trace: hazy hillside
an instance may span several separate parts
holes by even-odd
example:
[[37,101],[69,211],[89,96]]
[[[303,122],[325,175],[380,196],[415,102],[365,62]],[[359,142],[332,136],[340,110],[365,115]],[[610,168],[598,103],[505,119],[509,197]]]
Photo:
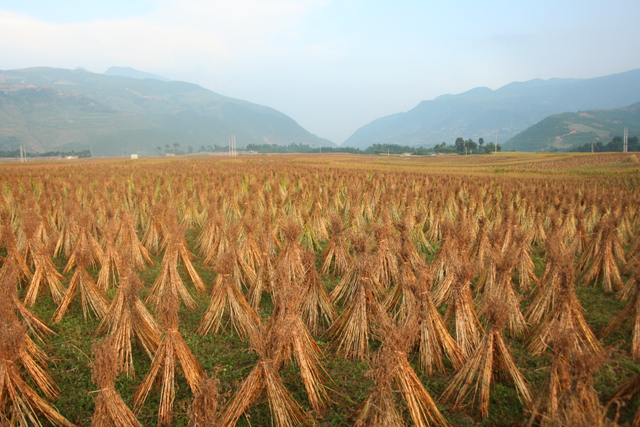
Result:
[[83,149],[89,148],[94,155],[119,155],[123,153],[158,154],[158,147],[179,145],[184,151],[190,146],[195,150],[202,146],[226,145],[230,135],[234,134],[239,148],[250,143],[287,145],[294,142],[320,146],[335,146],[331,142],[311,134],[289,117],[273,109],[220,95],[194,84],[176,81],[166,82],[150,78],[142,79],[91,73],[84,70],[71,70],[47,68],[32,68],[22,70],[0,71],[0,143],[7,149],[15,149],[23,143],[35,151]]
[[444,95],[430,101],[424,101],[410,111],[380,118],[357,130],[343,145],[365,148],[375,143],[391,143],[416,146],[420,145],[431,146],[444,141],[452,144],[457,137],[477,139],[482,136],[486,141],[493,141],[498,130],[498,142],[506,141],[549,115],[571,111],[620,108],[640,100],[640,69],[623,73],[591,79],[565,79],[535,80],[511,83],[494,91],[488,88],[476,88],[458,95]]
[[629,131],[629,136],[640,135],[640,102],[629,106],[611,110],[588,110],[575,113],[569,112],[548,117],[515,136],[503,145],[505,149],[514,149],[518,151],[547,151],[551,149],[565,150],[572,147],[581,146],[592,141],[608,142],[615,136],[622,136],[625,126]]
[[149,78],[158,80],[166,82],[170,81],[170,79],[151,73],[140,71],[135,69],[131,67],[123,67],[113,66],[106,70],[105,75],[127,77],[139,79],[144,79]]

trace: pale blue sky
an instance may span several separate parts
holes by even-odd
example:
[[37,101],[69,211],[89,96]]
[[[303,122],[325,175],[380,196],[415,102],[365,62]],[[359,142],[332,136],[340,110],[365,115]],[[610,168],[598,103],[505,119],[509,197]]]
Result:
[[238,0],[234,1],[166,0],[58,1],[0,0],[0,70],[42,66],[73,68],[79,66],[102,74],[110,65],[127,66],[171,78],[196,83],[221,94],[273,107],[292,117],[311,132],[340,144],[360,127],[381,116],[409,110],[419,103],[446,93],[459,93],[481,85],[494,89],[514,81],[558,77],[590,78],[640,68],[639,1],[538,1],[525,4],[509,1],[454,1],[433,3],[425,1]]

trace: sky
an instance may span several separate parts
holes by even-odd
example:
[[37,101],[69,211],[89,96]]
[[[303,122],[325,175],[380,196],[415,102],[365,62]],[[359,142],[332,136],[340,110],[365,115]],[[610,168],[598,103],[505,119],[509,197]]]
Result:
[[293,118],[308,131],[339,144],[363,126],[380,117],[412,109],[420,102],[445,94],[456,94],[481,86],[496,89],[511,82],[542,78],[592,78],[640,68],[639,0],[579,1],[451,1],[275,0],[101,0],[0,0],[0,70],[45,66],[73,69],[79,67],[102,74],[111,66],[131,67],[172,79],[195,83],[220,94],[275,108]]

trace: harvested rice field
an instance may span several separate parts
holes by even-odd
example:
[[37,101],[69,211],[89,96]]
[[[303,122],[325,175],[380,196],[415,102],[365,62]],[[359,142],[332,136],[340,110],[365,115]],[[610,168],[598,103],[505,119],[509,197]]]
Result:
[[503,154],[477,156],[399,157],[352,155],[293,155],[86,160],[0,165],[0,426],[482,426],[640,426],[640,163],[629,154]]

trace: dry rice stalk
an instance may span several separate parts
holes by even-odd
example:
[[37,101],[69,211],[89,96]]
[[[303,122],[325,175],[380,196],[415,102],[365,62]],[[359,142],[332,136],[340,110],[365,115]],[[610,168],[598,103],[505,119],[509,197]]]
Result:
[[530,337],[527,346],[533,355],[540,355],[545,351],[551,338],[557,335],[562,335],[566,330],[575,335],[576,339],[572,341],[576,347],[574,351],[588,350],[598,357],[602,354],[602,350],[596,338],[584,318],[581,305],[575,294],[574,285],[575,271],[570,259],[561,267],[558,273],[558,289],[554,305],[537,328]]
[[611,322],[611,323],[600,332],[599,336],[600,340],[606,337],[625,322],[628,318],[632,323],[632,346],[631,350],[632,354],[635,359],[640,359],[640,267],[637,267],[635,273],[625,286],[619,293],[620,299],[628,299],[627,305]]
[[19,268],[13,259],[3,266],[2,280],[0,280],[0,294],[4,296],[0,302],[0,425],[26,427],[34,425],[39,427],[43,426],[38,418],[38,414],[43,415],[52,425],[70,427],[74,425],[60,415],[46,400],[39,396],[23,378],[23,372],[27,373],[36,385],[48,399],[58,398],[59,390],[46,372],[40,365],[47,362],[47,357],[27,335],[26,329],[20,322],[16,313],[14,303],[18,302],[16,285],[19,275]]
[[481,417],[486,418],[489,413],[490,387],[493,376],[499,379],[508,376],[514,383],[520,399],[528,403],[531,398],[527,381],[518,369],[504,341],[502,331],[507,321],[507,309],[502,303],[499,297],[493,297],[489,302],[490,309],[489,313],[489,323],[482,341],[478,346],[474,354],[469,358],[464,366],[454,377],[443,394],[442,400],[453,402],[453,410],[457,409],[463,401],[471,397],[472,404],[476,406]]
[[337,316],[335,309],[315,267],[315,255],[311,252],[305,252],[303,256],[303,260],[306,272],[302,286],[302,291],[305,297],[302,303],[301,310],[303,319],[310,331],[314,334],[318,334],[320,322],[331,326]]
[[239,287],[235,278],[236,273],[234,268],[235,262],[233,254],[229,253],[221,256],[217,266],[218,274],[213,284],[211,299],[209,305],[200,322],[197,333],[204,335],[213,330],[213,334],[217,334],[223,320],[225,312],[228,312],[229,317],[234,329],[238,335],[243,337],[251,333],[258,325],[259,319],[256,313],[247,302]]
[[344,234],[344,228],[341,218],[333,213],[330,220],[331,228],[331,239],[320,256],[322,263],[320,274],[326,275],[332,273],[338,277],[343,276],[347,271],[352,260]]
[[102,248],[90,231],[91,224],[91,220],[89,216],[84,216],[77,222],[77,236],[73,250],[63,271],[63,274],[70,272],[73,267],[80,262],[78,258],[82,257],[82,261],[84,268],[91,266],[102,265],[104,262],[104,252]]
[[368,357],[369,347],[369,337],[372,326],[370,319],[372,306],[379,304],[377,296],[373,301],[367,297],[369,288],[371,295],[382,295],[382,287],[373,275],[371,265],[373,261],[371,255],[367,253],[368,240],[360,235],[351,239],[356,252],[356,256],[348,272],[330,295],[334,302],[344,299],[345,303],[344,310],[326,333],[333,337],[331,345],[348,358],[357,358],[364,359]]
[[420,366],[428,375],[432,375],[435,371],[444,372],[444,356],[447,356],[456,372],[463,366],[465,359],[459,346],[449,333],[442,318],[432,300],[430,290],[432,279],[431,273],[427,270],[423,270],[415,281],[407,285],[414,296],[413,300],[415,305],[411,310],[417,321],[417,326],[414,346],[418,347]]
[[491,257],[492,259],[491,263],[495,269],[494,279],[492,283],[486,284],[479,312],[481,316],[487,315],[492,310],[491,306],[491,302],[495,300],[500,300],[505,311],[506,319],[506,324],[511,334],[516,335],[522,334],[527,328],[525,320],[519,308],[520,298],[514,289],[514,285],[511,278],[517,261],[517,248],[512,248],[500,254],[494,252]]
[[263,233],[260,243],[262,249],[261,256],[261,261],[257,269],[255,279],[250,288],[248,295],[248,302],[257,314],[263,293],[266,292],[273,293],[275,276],[273,267],[266,244],[265,239],[266,236]]
[[[581,281],[587,284],[597,281],[601,279],[604,292],[612,292],[614,288],[619,289],[623,287],[623,283],[618,266],[619,263],[623,265],[626,261],[619,235],[617,227],[617,222],[612,219],[605,219],[599,224],[594,231],[595,236],[583,256],[579,263],[585,271]],[[587,270],[586,266],[591,259],[591,265]]]
[[40,245],[36,245],[36,249],[32,253],[32,260],[35,268],[34,273],[28,286],[24,300],[25,306],[30,307],[34,304],[44,287],[48,288],[54,303],[60,304],[65,294],[65,289],[60,280],[63,276],[57,271],[53,263],[45,251]]
[[[424,427],[432,425],[443,426],[448,426],[446,419],[442,416],[430,395],[423,385],[408,361],[407,354],[413,340],[414,330],[417,326],[415,318],[408,321],[399,332],[383,309],[379,307],[373,309],[382,346],[374,359],[374,369],[370,374],[375,382],[372,391],[363,404],[358,408],[354,425],[382,427],[404,425],[398,410],[393,390],[397,388],[405,402],[414,425]],[[368,299],[375,299],[375,295],[369,294]]]
[[121,215],[122,221],[116,237],[116,246],[121,253],[126,251],[131,254],[133,268],[140,270],[144,270],[147,265],[154,265],[149,252],[138,238],[137,231],[135,224],[135,219],[132,213],[125,211]]
[[265,337],[261,331],[251,337],[252,346],[260,358],[257,364],[236,392],[234,396],[225,407],[220,418],[220,427],[231,427],[235,426],[239,418],[252,406],[257,402],[261,395],[266,394],[273,422],[276,427],[285,427],[306,426],[310,425],[307,417],[293,397],[291,393],[286,389],[278,372],[283,357],[279,340],[282,336],[274,333],[278,330],[272,329]]
[[32,274],[24,258],[18,250],[15,235],[5,214],[3,213],[2,223],[3,222],[1,234],[1,241],[6,249],[7,254],[5,260],[5,262],[12,260],[18,268],[19,277],[20,281],[25,280],[29,280],[32,278]]
[[98,275],[97,285],[102,291],[107,292],[111,287],[116,288],[117,286],[117,278],[120,253],[116,246],[115,238],[116,240],[115,224],[113,219],[110,219],[106,226],[104,241],[104,245],[105,243],[103,262]]
[[97,333],[109,332],[110,339],[116,351],[118,364],[127,376],[134,376],[134,369],[132,353],[132,343],[135,335],[151,359],[160,344],[161,329],[153,317],[148,311],[138,296],[138,291],[143,285],[141,279],[131,269],[127,261],[130,257],[127,252],[123,257],[123,264],[121,268],[121,282],[111,306],[97,329]]
[[276,282],[279,289],[274,308],[268,327],[268,333],[274,338],[274,352],[281,355],[283,361],[294,359],[299,366],[300,374],[306,389],[311,406],[317,414],[323,412],[327,394],[324,384],[325,379],[319,364],[321,354],[320,349],[311,335],[302,318],[302,307],[305,301],[315,299],[308,295],[310,289],[301,288],[296,282],[292,281],[289,274],[290,268],[281,265],[277,271]]
[[150,369],[140,385],[139,385],[133,398],[134,410],[139,410],[144,403],[157,377],[159,377],[161,384],[160,398],[158,414],[158,425],[171,425],[173,417],[173,404],[175,396],[175,373],[178,363],[182,369],[183,374],[192,392],[196,391],[203,375],[202,367],[191,352],[178,329],[178,312],[179,302],[176,294],[168,293],[163,299],[160,309],[164,325],[166,329],[159,347],[153,359]]
[[562,242],[558,233],[554,232],[549,237],[546,242],[546,264],[544,272],[539,282],[533,290],[531,303],[527,309],[526,316],[527,322],[534,325],[540,323],[546,314],[550,312],[557,302],[560,276],[563,266],[571,263],[572,253],[567,250]]
[[[623,384],[607,397],[606,396],[605,401],[608,402],[607,407],[618,403],[624,400],[631,400],[636,398],[640,393],[640,374],[638,374]],[[631,425],[633,427],[640,427],[640,407],[636,412],[636,413]]]
[[[72,255],[76,269],[62,300],[53,316],[52,321],[56,323],[60,322],[68,310],[70,304],[78,291],[80,294],[83,313],[83,317],[86,321],[90,310],[100,320],[106,315],[110,302],[106,295],[93,281],[86,269],[90,262],[91,257],[86,246],[78,246]],[[83,241],[79,237],[78,241]]]
[[44,287],[48,288],[54,302],[58,305],[64,296],[65,289],[60,280],[63,276],[57,271],[51,260],[43,243],[38,236],[38,217],[35,212],[31,211],[25,216],[23,229],[25,244],[25,259],[29,259],[34,268],[34,272],[28,285],[26,294],[24,300],[25,306],[32,307]]
[[202,378],[198,387],[194,395],[193,401],[189,409],[189,427],[206,427],[218,425],[218,420],[219,414],[218,410],[219,390],[219,381],[213,377],[210,377],[205,374]]
[[581,351],[575,342],[576,335],[568,331],[554,336],[551,340],[550,346],[553,350],[554,356],[549,378],[536,397],[526,411],[528,419],[521,425],[528,426],[538,425],[547,427],[564,426],[617,426],[606,418],[606,410],[600,403],[596,392],[593,386],[593,376],[601,364],[601,359],[586,351]]
[[140,423],[130,409],[128,408],[115,388],[115,380],[121,368],[118,358],[116,349],[111,339],[94,344],[94,359],[92,381],[100,388],[94,398],[95,404],[95,408],[92,420],[92,427],[141,427]]
[[379,283],[386,289],[390,287],[397,282],[398,276],[398,266],[396,254],[398,247],[393,231],[394,231],[388,219],[388,216],[384,215],[382,220],[382,224],[376,226],[374,230],[376,239],[375,240],[376,247],[373,255],[376,259],[375,263],[371,266],[374,268],[374,276]]
[[453,321],[456,334],[456,340],[465,358],[470,357],[473,353],[481,340],[482,328],[477,317],[473,304],[470,286],[473,274],[471,266],[465,265],[457,266],[455,277],[447,302],[448,305],[444,320],[446,324]]
[[179,245],[180,245],[178,232],[171,230],[167,230],[163,244],[165,251],[160,268],[160,272],[148,294],[145,302],[151,302],[157,310],[162,300],[166,295],[170,294],[175,296],[182,300],[188,309],[192,310],[196,308],[197,304],[187,289],[178,271]]

